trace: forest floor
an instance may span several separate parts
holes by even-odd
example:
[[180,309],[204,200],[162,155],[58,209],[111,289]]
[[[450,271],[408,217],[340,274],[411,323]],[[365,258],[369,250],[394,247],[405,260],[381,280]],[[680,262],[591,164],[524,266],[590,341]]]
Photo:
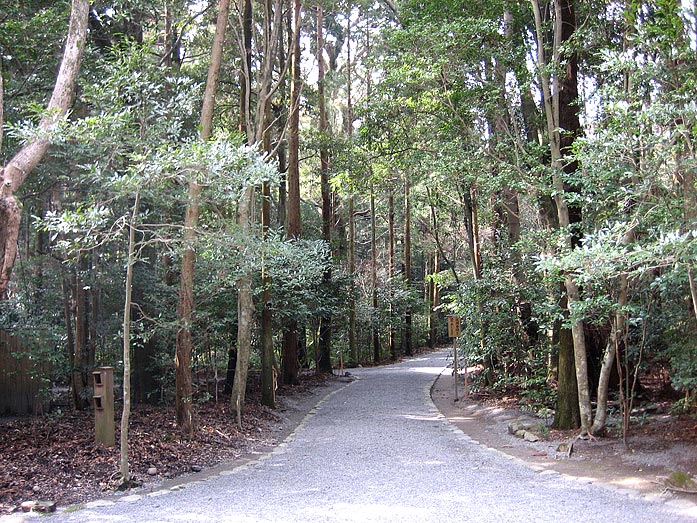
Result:
[[[445,371],[433,386],[432,397],[439,410],[466,434],[483,445],[516,457],[534,466],[646,493],[661,493],[665,488],[659,479],[679,470],[697,476],[697,418],[689,416],[673,416],[660,408],[642,418],[642,424],[631,427],[627,449],[616,434],[593,441],[576,440],[570,457],[562,456],[557,447],[573,437],[574,433],[546,430],[538,442],[527,442],[508,434],[508,423],[522,415],[516,396],[473,396],[467,401],[454,401],[452,376]],[[279,391],[278,409],[271,410],[259,404],[259,392],[252,385],[241,431],[231,419],[226,398],[197,404],[198,431],[195,438],[182,438],[176,426],[173,408],[139,406],[133,410],[130,428],[130,466],[134,479],[150,489],[164,482],[184,482],[193,473],[203,473],[255,458],[271,449],[291,433],[323,396],[345,385],[345,379],[303,375],[300,386],[286,387]],[[0,420],[0,515],[18,511],[22,502],[30,500],[49,500],[65,507],[113,495],[117,486],[119,453],[118,446],[119,431],[117,422],[117,448],[109,448],[93,443],[93,417],[89,411]],[[685,494],[688,500],[697,501],[697,495]]]
[[[129,431],[130,469],[133,481],[145,488],[152,488],[163,482],[181,482],[194,473],[205,473],[214,467],[253,459],[272,448],[292,432],[317,402],[328,393],[345,384],[336,379],[303,374],[300,385],[282,387],[277,398],[277,408],[272,410],[260,404],[260,391],[250,382],[247,393],[248,401],[239,430],[230,413],[228,396],[221,396],[218,402],[211,400],[195,404],[195,414],[198,429],[194,438],[183,438],[176,425],[174,408],[169,407],[142,405],[133,407]],[[79,504],[115,494],[118,486],[119,470],[120,408],[116,418],[116,447],[108,448],[94,442],[94,418],[92,412],[53,412],[47,415],[0,420],[0,515],[18,511],[24,501],[51,501],[62,507]]]
[[[670,414],[670,401],[652,402],[630,426],[625,447],[619,428],[619,420],[609,418],[610,429],[606,435],[590,439],[577,439],[578,431],[561,431],[550,428],[551,419],[546,420],[525,412],[520,407],[519,396],[512,394],[489,395],[474,393],[467,400],[463,399],[463,386],[459,386],[459,400],[455,402],[454,381],[449,371],[443,373],[436,381],[431,392],[432,399],[443,415],[473,440],[482,445],[515,457],[540,471],[549,470],[622,489],[631,489],[647,496],[671,495],[697,503],[697,493],[679,492],[669,479],[673,473],[684,473],[689,478],[697,478],[697,416]],[[509,428],[513,421],[521,421],[532,425],[539,440],[531,442],[511,434]],[[696,490],[693,482],[686,490]],[[572,449],[569,454],[568,445],[572,441]]]

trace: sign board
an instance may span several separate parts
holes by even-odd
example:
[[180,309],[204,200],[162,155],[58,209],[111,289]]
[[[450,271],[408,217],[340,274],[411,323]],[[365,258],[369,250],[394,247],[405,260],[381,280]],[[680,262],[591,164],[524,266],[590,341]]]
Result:
[[452,315],[447,317],[448,323],[448,336],[452,338],[456,338],[460,336],[461,332],[461,317]]

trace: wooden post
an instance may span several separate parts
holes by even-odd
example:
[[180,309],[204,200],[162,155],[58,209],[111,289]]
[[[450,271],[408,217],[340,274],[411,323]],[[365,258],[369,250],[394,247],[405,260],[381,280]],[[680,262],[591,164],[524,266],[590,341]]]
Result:
[[464,398],[466,402],[469,398],[468,375],[468,367],[467,363],[466,354],[463,354],[464,358],[464,363],[463,367],[464,373]]
[[453,357],[454,355],[453,371],[455,386],[455,399],[456,403],[459,399],[458,394],[458,377],[459,373],[458,368],[458,364],[457,341],[456,336],[453,340]]
[[[459,375],[458,364],[457,339],[460,335],[461,331],[461,317],[452,315],[448,317],[448,333],[449,337],[453,338],[453,355],[454,359],[453,368],[453,372],[455,383],[455,402],[459,401],[458,394],[458,385]],[[465,391],[465,396],[467,399],[467,388]]]
[[95,415],[95,441],[109,447],[115,446],[114,396],[113,373],[113,368],[109,367],[101,367],[93,370],[94,388],[94,394],[93,398]]

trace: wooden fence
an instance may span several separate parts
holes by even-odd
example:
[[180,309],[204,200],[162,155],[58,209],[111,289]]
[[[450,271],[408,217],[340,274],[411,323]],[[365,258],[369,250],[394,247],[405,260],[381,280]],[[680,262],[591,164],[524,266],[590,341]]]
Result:
[[33,358],[29,350],[24,347],[19,339],[0,329],[0,415],[16,415],[37,414],[42,412],[42,408],[46,398],[42,398],[42,385],[41,374],[47,370],[47,364]]

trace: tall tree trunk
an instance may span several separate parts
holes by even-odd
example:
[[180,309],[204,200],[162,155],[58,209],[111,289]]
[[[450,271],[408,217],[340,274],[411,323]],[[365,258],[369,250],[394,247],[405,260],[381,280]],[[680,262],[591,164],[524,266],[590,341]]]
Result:
[[[513,253],[514,273],[518,282],[522,282],[520,257],[518,249],[515,245],[520,239],[520,233],[521,227],[518,194],[510,185],[506,184],[502,191],[502,201],[506,217],[508,240]],[[500,110],[495,120],[497,129],[497,140],[503,143],[511,127],[511,120],[508,109],[508,102],[506,94],[506,78],[511,71],[505,71],[500,61],[496,65],[497,82],[500,89],[499,105]],[[512,45],[512,15],[507,9],[504,13],[504,30],[507,42]]]
[[[404,281],[407,289],[411,290],[411,267],[412,263],[411,250],[411,192],[409,174],[405,174],[404,196],[405,200],[404,215]],[[411,304],[407,304],[404,321],[403,352],[407,357],[413,355],[412,338],[412,311]]]
[[[478,212],[477,195],[474,186],[464,187],[461,196],[465,210],[465,227],[467,231],[468,239],[468,243],[474,280],[478,282],[483,279],[483,262],[481,252],[481,247],[478,220]],[[494,362],[492,355],[485,345],[488,333],[489,323],[485,315],[484,304],[481,298],[476,304],[481,322],[480,327],[480,346],[482,354],[484,354],[483,362],[485,383],[489,386],[493,386],[496,380]]]
[[389,315],[389,343],[390,357],[393,361],[397,359],[397,334],[394,325],[394,301],[395,297],[394,288],[395,266],[395,239],[394,216],[394,198],[392,186],[392,181],[388,190],[388,279],[390,292]]
[[[558,88],[558,117],[556,131],[559,135],[559,129],[564,129],[564,133],[559,136],[559,150],[561,157],[572,154],[572,145],[581,132],[578,102],[578,54],[573,52],[567,57],[564,75],[560,77]],[[592,419],[592,411],[589,380],[588,376],[587,349],[583,321],[579,320],[572,325],[572,332],[580,414],[582,431],[586,432],[590,430]],[[575,9],[575,0],[558,0],[557,15],[560,19],[561,47],[572,41],[577,25]],[[581,208],[579,204],[568,205],[568,224],[560,223],[569,227],[569,241],[572,248],[577,247],[580,243]],[[573,309],[573,304],[580,301],[580,291],[576,282],[571,274],[566,274],[565,285],[569,299],[569,307]],[[564,199],[564,192],[576,192],[578,188],[562,185],[563,191],[558,192],[556,197],[558,213],[560,201]],[[574,174],[579,167],[575,160],[561,166],[567,174]]]
[[[239,278],[237,282],[238,298],[238,337],[237,341],[238,349],[234,381],[231,396],[231,412],[236,421],[239,429],[241,426],[241,422],[246,396],[247,377],[254,321],[254,314],[255,310],[252,293],[252,274],[248,273]],[[250,235],[252,227],[251,223],[254,192],[254,187],[247,189],[238,210],[238,222],[246,233]]]
[[[563,46],[572,39],[576,28],[576,18],[573,0],[554,0],[554,40],[552,46],[552,64],[548,63],[545,54],[545,44],[542,17],[538,0],[531,0],[535,19],[537,43],[537,66],[541,84],[552,160],[552,180],[560,229],[564,231],[567,249],[572,249],[580,241],[572,225],[580,222],[579,209],[570,207],[567,203],[565,195],[569,189],[563,182],[561,171],[572,172],[578,167],[573,163],[563,165],[563,155],[567,153],[580,129],[577,101],[578,96],[577,85],[578,66],[576,52],[571,52],[567,59],[563,77],[559,74],[554,74],[550,80],[549,69],[556,70],[561,66],[561,51]],[[588,375],[587,353],[583,320],[574,320],[571,328],[578,394],[581,428],[582,433],[587,433],[591,429],[592,413]],[[566,274],[564,283],[570,310],[580,299],[580,291],[572,274]],[[566,131],[563,136],[559,130],[563,128]],[[560,380],[563,374],[560,368]]]
[[[71,283],[67,274],[62,274],[61,283],[63,299],[63,312],[64,326],[66,334],[66,351],[67,361],[73,362],[75,355],[75,345],[73,323],[73,311],[71,305]],[[72,384],[72,403],[74,408],[76,408],[77,396],[74,371],[71,376]]]
[[617,348],[623,339],[626,325],[626,314],[624,310],[628,302],[628,296],[629,282],[627,274],[624,273],[619,276],[619,292],[618,307],[612,327],[612,331],[608,341],[601,368],[599,379],[597,394],[597,405],[593,422],[589,433],[595,435],[600,434],[606,428],[609,386],[611,374],[616,361]]
[[[508,251],[506,258],[514,276],[514,281],[520,288],[524,287],[526,278],[521,259],[520,249],[518,245],[521,230],[520,211],[518,193],[510,184],[506,183],[501,190],[500,199],[503,216],[505,220],[504,225],[507,232],[507,241],[505,245]],[[511,135],[520,136],[518,123],[511,119],[508,107],[512,105],[507,96],[507,78],[516,72],[509,67],[504,67],[502,60],[497,60],[494,66],[496,81],[500,91],[499,97],[498,110],[494,116],[495,140],[493,154],[497,154],[500,160],[505,163],[507,159],[502,147]],[[530,349],[538,340],[537,326],[532,317],[532,306],[529,301],[521,299],[520,295],[517,291],[516,304],[518,320],[522,328],[524,335],[522,340],[526,350]],[[504,32],[508,45],[514,45],[512,27],[513,21],[511,13],[507,8],[504,12]]]
[[133,278],[133,269],[135,262],[136,247],[135,238],[135,230],[140,204],[140,192],[136,192],[131,219],[129,223],[128,257],[126,271],[125,292],[123,324],[123,407],[120,428],[120,463],[121,483],[126,486],[130,484],[129,457],[129,446],[128,441],[131,406],[131,348],[130,337]]
[[251,97],[252,54],[253,32],[253,17],[252,0],[241,0],[242,6],[241,13],[242,17],[241,21],[242,31],[243,47],[242,72],[240,84],[240,100],[238,130],[246,136],[250,131]]
[[435,348],[438,341],[438,317],[437,308],[439,304],[439,299],[438,286],[434,278],[438,274],[439,268],[439,261],[438,250],[436,249],[431,253],[429,262],[430,268],[429,272],[431,277],[429,280],[427,287],[428,300],[430,305],[429,316],[429,340],[428,342],[429,348]]
[[[675,150],[674,177],[680,188],[683,200],[683,224],[680,229],[683,234],[695,233],[697,226],[697,188],[694,168],[695,154],[694,145],[696,133],[694,127],[680,116],[676,122],[677,146]],[[676,41],[669,44],[672,50],[669,67],[677,72],[684,68],[685,57],[692,52],[694,30],[697,24],[694,20],[691,28],[685,17],[694,18],[697,3],[692,0],[687,8],[680,0],[674,0],[663,8],[668,12],[664,15],[675,20]],[[689,286],[689,294],[688,299],[692,304],[691,310],[688,314],[694,314],[694,319],[697,320],[697,288],[694,277],[694,271],[695,259],[687,260],[686,268]],[[636,18],[636,5],[625,7],[626,12],[631,9],[627,22],[627,26],[633,28],[629,21]],[[681,100],[678,104],[681,112],[685,111],[685,102]],[[630,35],[625,35],[625,48],[632,39]],[[678,87],[674,81],[672,86],[667,88],[670,92]],[[628,89],[630,84],[627,80]]]
[[[90,316],[88,322],[88,349],[87,366],[90,371],[94,368],[96,363],[97,343],[97,328],[99,321],[101,311],[100,294],[100,285],[98,281],[93,281],[90,286],[88,292],[89,312]],[[94,275],[99,273],[100,256],[94,249],[90,254],[89,264]]]
[[89,407],[90,401],[86,394],[89,384],[90,369],[89,364],[89,326],[88,297],[82,275],[88,270],[88,264],[84,254],[80,253],[76,262],[72,293],[72,329],[74,334],[73,339],[72,377],[73,405],[75,409],[82,410]]
[[189,197],[185,217],[183,238],[186,246],[182,260],[177,311],[178,325],[176,340],[175,364],[175,387],[176,393],[175,400],[176,422],[183,434],[191,435],[195,429],[193,412],[191,362],[193,348],[192,327],[193,319],[194,299],[195,249],[194,244],[196,235],[195,228],[198,224],[200,185],[192,179],[189,183]]
[[[436,246],[435,253],[437,261],[435,265],[434,273],[439,273],[440,260],[448,266],[450,270],[456,285],[460,285],[460,281],[458,273],[454,264],[450,260],[446,253],[441,241],[439,231],[439,221],[437,217],[437,213],[432,191],[427,186],[426,188],[431,216],[432,228],[432,235],[435,241]],[[471,205],[467,204],[466,201],[471,201],[471,199],[462,197],[462,200],[465,204],[465,224],[467,228],[469,237],[473,236],[469,233],[469,226],[472,216],[470,210]],[[473,248],[469,251],[472,255]]]
[[[247,141],[250,146],[259,143],[263,143],[270,148],[268,137],[269,119],[271,98],[275,90],[273,83],[273,75],[282,23],[282,1],[267,0],[264,4],[264,17],[260,42],[261,53],[264,58],[260,72],[255,94],[257,102],[253,122],[250,120],[251,108],[247,108]],[[247,380],[254,325],[255,307],[252,292],[253,273],[247,272],[237,280],[238,296],[238,354],[231,400],[231,411],[236,416],[238,427],[241,427],[241,419],[245,403]],[[251,237],[253,229],[255,192],[255,187],[247,187],[244,192],[243,198],[238,205],[237,220],[245,236]]]
[[[261,318],[262,370],[262,404],[275,409],[275,392],[276,384],[274,379],[275,361],[274,355],[272,313],[270,306],[271,296],[271,292],[269,286],[271,282],[267,274],[266,267],[262,266],[262,314]],[[270,200],[271,196],[270,186],[268,182],[264,182],[262,189],[262,225],[263,233],[265,240],[268,235],[271,219],[270,220],[271,204]]]
[[[324,43],[323,26],[323,8],[318,5],[316,23],[317,41],[318,87],[319,123],[320,131],[325,138],[329,131],[329,127],[326,112],[325,81]],[[324,240],[331,246],[331,229],[332,223],[331,194],[329,180],[330,159],[329,152],[325,146],[320,147],[320,180],[322,199],[322,231]],[[324,312],[320,320],[320,336],[316,362],[318,373],[332,373],[331,348],[332,319],[331,314]],[[324,273],[323,280],[325,288],[329,289],[331,284],[332,272],[330,267]]]
[[[280,102],[274,106],[275,119],[278,123],[279,135],[279,141],[277,154],[278,160],[278,168],[280,176],[278,190],[278,205],[277,203],[278,215],[277,220],[278,226],[285,230],[287,227],[287,143],[284,136],[288,119],[286,108],[288,105],[288,92],[286,78],[284,74],[280,88]],[[284,24],[279,31],[278,53],[280,70],[286,70],[287,64],[286,48],[284,46],[284,37],[288,40],[287,45],[288,53],[292,53],[293,41],[293,15],[292,10],[287,10],[284,20]]]
[[[566,328],[554,328],[558,335],[557,379],[558,383],[557,398],[553,427],[561,429],[570,429],[579,427],[581,422],[578,398],[578,392],[574,360],[573,342],[571,330]],[[561,308],[568,315],[567,297],[562,297]]]
[[[597,396],[597,405],[592,425],[590,431],[594,435],[602,433],[606,428],[608,409],[609,384],[614,365],[617,364],[618,371],[621,364],[618,355],[621,343],[623,343],[626,326],[626,314],[625,309],[629,299],[629,279],[627,273],[621,273],[618,279],[618,307],[613,321],[610,322],[611,330],[601,367],[598,383]],[[629,55],[632,51],[634,36],[637,4],[629,2],[625,6],[625,31],[623,41],[623,52]],[[627,247],[635,238],[635,227],[632,227],[623,234],[622,245]],[[625,72],[623,85],[625,94],[630,97],[632,93],[632,84],[630,72]],[[635,172],[633,178],[637,187],[641,182]],[[643,161],[640,154],[636,159],[637,165],[641,165]],[[620,382],[620,393],[623,397],[622,391],[624,384]],[[630,207],[636,207],[636,202],[632,202]],[[626,430],[622,433],[626,438]],[[636,214],[636,208],[631,210]]]
[[[359,361],[359,350],[356,338],[356,297],[355,274],[356,270],[355,261],[355,200],[352,193],[349,203],[349,274],[350,278],[349,301],[349,356],[351,361],[355,363]],[[346,130],[350,141],[353,137],[353,116],[352,79],[351,34],[351,5],[349,2],[349,12],[347,16],[347,62],[346,66],[347,72],[347,107]],[[375,333],[373,335],[374,357],[376,353],[379,360],[379,339]],[[371,216],[374,217],[374,197],[371,190]],[[370,90],[369,80],[367,86],[368,94]],[[377,298],[374,296],[374,304]]]
[[[180,277],[179,296],[177,315],[179,323],[177,334],[175,365],[176,395],[176,415],[177,423],[183,433],[189,435],[195,431],[195,423],[192,408],[192,392],[191,359],[193,347],[192,330],[194,303],[195,244],[199,217],[199,204],[201,187],[193,177],[189,183],[189,197],[185,217],[183,240],[185,246]],[[218,14],[200,120],[200,137],[204,142],[211,137],[215,97],[221,65],[222,54],[228,20],[229,0],[220,0]]]
[[[372,301],[372,333],[373,359],[376,364],[381,360],[381,349],[379,329],[378,292],[377,268],[376,219],[376,212],[374,188],[371,187],[370,205],[371,221],[371,279]],[[357,359],[352,363],[357,364]]]
[[[265,258],[262,262],[262,301],[261,324],[261,341],[262,349],[261,354],[262,376],[262,404],[275,409],[275,394],[276,384],[274,379],[275,361],[274,353],[272,311],[270,305],[272,297],[270,287],[271,281],[267,273]],[[262,205],[261,214],[262,236],[266,242],[271,223],[271,190],[269,182],[262,182]],[[264,138],[264,149],[268,156],[271,152],[270,130],[265,127]],[[266,121],[270,121],[270,102],[266,102]]]
[[[597,405],[592,426],[590,430],[591,434],[600,434],[606,429],[609,386],[612,372],[616,367],[619,373],[622,364],[618,355],[625,338],[627,319],[625,309],[629,299],[629,279],[627,273],[621,273],[618,279],[618,294],[617,303],[618,307],[614,319],[610,323],[611,332],[606,346],[599,376],[597,394]],[[625,5],[625,32],[623,46],[623,51],[629,55],[631,52],[636,12],[636,5]],[[622,245],[627,247],[635,238],[635,228],[632,227],[623,234]],[[624,72],[624,90],[627,97],[632,95],[632,85],[630,73]],[[640,153],[635,160],[638,166],[643,161]],[[637,186],[641,183],[635,172],[633,178]],[[620,396],[624,398],[623,390],[624,384],[620,382]],[[636,202],[632,202],[630,207],[636,207]],[[632,208],[633,213],[638,212]]]
[[[291,54],[291,70],[290,107],[288,138],[288,164],[287,181],[288,185],[287,198],[287,226],[286,230],[288,239],[298,239],[301,233],[300,209],[299,168],[299,108],[301,85],[301,77],[300,62],[301,58],[300,33],[301,0],[293,0],[293,42]],[[298,382],[298,326],[296,321],[291,321],[286,327],[283,340],[282,375],[283,384],[294,384]]]
[[177,71],[181,68],[181,48],[174,24],[174,16],[175,10],[173,4],[173,0],[166,0],[164,8],[165,25],[164,34],[164,51],[162,63],[169,69]]
[[475,280],[481,280],[482,276],[482,264],[478,223],[477,201],[474,189],[472,186],[463,188],[462,199],[465,212],[465,225],[473,275]]
[[[371,181],[370,209],[371,227],[371,279],[372,301],[372,320],[371,324],[372,334],[373,359],[376,364],[381,360],[381,346],[378,289],[378,278],[377,223],[375,197],[375,186]],[[351,34],[351,15],[352,7],[350,4],[347,16],[347,88],[348,108],[347,123],[349,137],[353,136],[354,112],[351,94],[352,90],[352,81]],[[372,95],[371,73],[368,73],[365,78],[366,86],[366,102],[370,103]],[[365,51],[371,53],[370,31],[368,29],[365,33]],[[358,363],[358,350],[356,347],[356,354],[355,363]],[[371,167],[370,172],[371,179],[373,175]],[[388,338],[388,342],[392,339],[391,334]]]
[[355,297],[356,291],[355,279],[356,275],[356,264],[355,260],[356,244],[355,215],[355,197],[352,193],[349,197],[348,208],[348,223],[349,227],[348,236],[348,270],[349,282],[348,311],[349,315],[348,322],[348,331],[349,353],[357,357],[358,349],[356,341],[356,301]]
[[287,147],[284,140],[281,137],[281,142],[278,147],[277,156],[279,175],[277,210],[278,210],[277,223],[278,227],[286,229],[287,210],[286,206],[287,198],[287,178]]
[[[285,109],[287,102],[287,89],[285,81],[281,87],[281,102],[279,103],[278,110],[274,109],[279,131],[278,136],[279,142],[277,146],[277,157],[279,176],[277,210],[277,223],[278,227],[285,229],[287,225],[286,221],[287,216],[287,145],[284,134],[287,122],[287,116]],[[279,65],[281,69],[285,69],[286,65],[286,60],[283,46],[279,45]]]
[[[352,193],[349,200],[349,275],[351,282],[349,289],[349,356],[352,362],[358,363],[361,359],[356,338],[356,283],[355,279],[356,271],[356,200]],[[353,140],[353,72],[351,52],[351,4],[349,4],[349,12],[346,18],[346,130],[349,140]],[[370,91],[370,80],[367,87]]]
[[6,299],[9,284],[17,253],[21,216],[21,204],[16,197],[16,193],[28,176],[44,157],[50,145],[50,139],[46,138],[61,120],[65,117],[72,102],[84,49],[88,22],[89,0],[72,0],[68,31],[65,49],[54,88],[45,115],[39,123],[40,135],[32,140],[13,157],[0,172],[0,300]]

